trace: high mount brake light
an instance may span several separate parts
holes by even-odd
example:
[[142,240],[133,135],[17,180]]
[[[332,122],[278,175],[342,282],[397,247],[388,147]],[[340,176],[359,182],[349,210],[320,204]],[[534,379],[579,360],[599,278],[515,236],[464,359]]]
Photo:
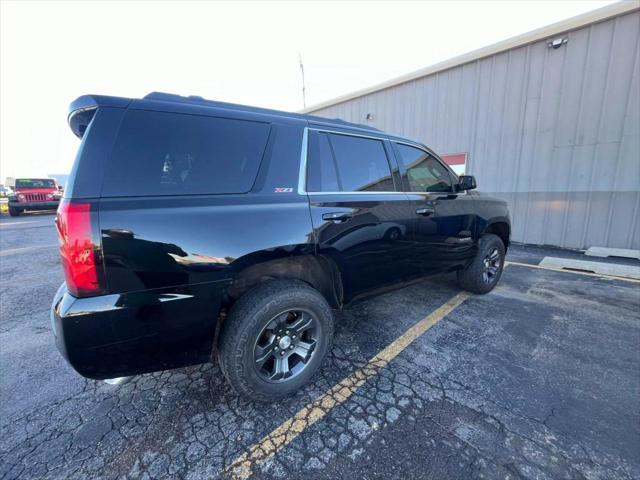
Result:
[[84,296],[95,295],[101,291],[98,276],[95,248],[91,234],[91,205],[87,203],[71,203],[64,201],[59,205],[56,218],[56,223],[60,244],[60,253],[68,290],[73,296]]

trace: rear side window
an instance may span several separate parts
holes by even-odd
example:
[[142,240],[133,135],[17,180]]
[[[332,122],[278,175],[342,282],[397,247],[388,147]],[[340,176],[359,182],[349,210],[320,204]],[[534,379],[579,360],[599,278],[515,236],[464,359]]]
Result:
[[318,132],[312,132],[309,149],[307,190],[311,192],[326,192],[391,191],[395,190],[387,157],[383,142],[379,140],[338,134]]
[[313,192],[336,192],[340,191],[336,169],[335,162],[329,141],[328,135],[324,133],[312,132],[310,139],[309,151],[308,173],[307,190]]
[[428,153],[420,149],[406,145],[400,144],[396,144],[403,163],[405,165],[410,191],[415,192],[452,192],[452,182],[451,177],[447,169]]
[[111,161],[107,169],[102,192],[102,196],[134,196],[245,193],[252,188],[266,146],[270,128],[268,124],[248,121],[182,114],[136,110],[131,110],[126,113],[117,138]]

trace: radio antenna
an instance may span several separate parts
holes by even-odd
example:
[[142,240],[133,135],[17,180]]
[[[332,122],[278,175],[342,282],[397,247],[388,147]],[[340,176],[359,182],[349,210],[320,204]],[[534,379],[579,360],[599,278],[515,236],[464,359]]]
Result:
[[304,68],[301,55],[299,52],[299,64],[301,73],[302,81],[302,90],[303,108],[306,108],[306,92],[305,81]]

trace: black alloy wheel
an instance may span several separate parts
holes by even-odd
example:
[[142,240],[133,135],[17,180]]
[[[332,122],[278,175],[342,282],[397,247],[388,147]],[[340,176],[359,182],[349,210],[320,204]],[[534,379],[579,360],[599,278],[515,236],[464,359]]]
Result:
[[497,247],[493,247],[485,256],[483,262],[483,279],[485,283],[489,284],[493,283],[495,278],[500,270],[501,264],[501,257]]
[[275,382],[281,382],[292,378],[302,373],[309,364],[313,356],[317,343],[317,322],[310,312],[300,309],[292,309],[277,315],[263,328],[255,343],[254,350],[254,365],[260,377],[266,381]]
[[457,272],[458,281],[461,287],[469,292],[481,294],[488,293],[496,286],[500,279],[504,267],[505,253],[505,245],[500,237],[493,234],[485,234],[480,239],[478,243],[478,250],[476,255],[466,268],[462,269]]
[[222,372],[236,392],[247,398],[257,401],[272,401],[291,395],[310,381],[319,369],[331,348],[334,329],[332,309],[321,293],[309,285],[299,280],[289,279],[274,279],[260,283],[241,296],[232,306],[221,330],[217,355]]

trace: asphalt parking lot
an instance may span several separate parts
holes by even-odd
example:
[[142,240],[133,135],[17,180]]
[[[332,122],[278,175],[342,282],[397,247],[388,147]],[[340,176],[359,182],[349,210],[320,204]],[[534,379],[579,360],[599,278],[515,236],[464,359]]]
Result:
[[[120,387],[81,378],[66,364],[55,349],[49,325],[49,302],[62,280],[51,214],[0,218],[0,479],[129,478],[133,479],[290,478],[532,478],[640,479],[640,283],[510,264],[493,293],[478,297],[459,292],[452,276],[433,277],[358,303],[337,314],[335,347],[317,379],[299,394],[275,404],[253,404],[238,398],[225,383],[217,366],[212,364],[142,376]],[[544,250],[516,246],[509,252],[509,261],[538,263]]]

